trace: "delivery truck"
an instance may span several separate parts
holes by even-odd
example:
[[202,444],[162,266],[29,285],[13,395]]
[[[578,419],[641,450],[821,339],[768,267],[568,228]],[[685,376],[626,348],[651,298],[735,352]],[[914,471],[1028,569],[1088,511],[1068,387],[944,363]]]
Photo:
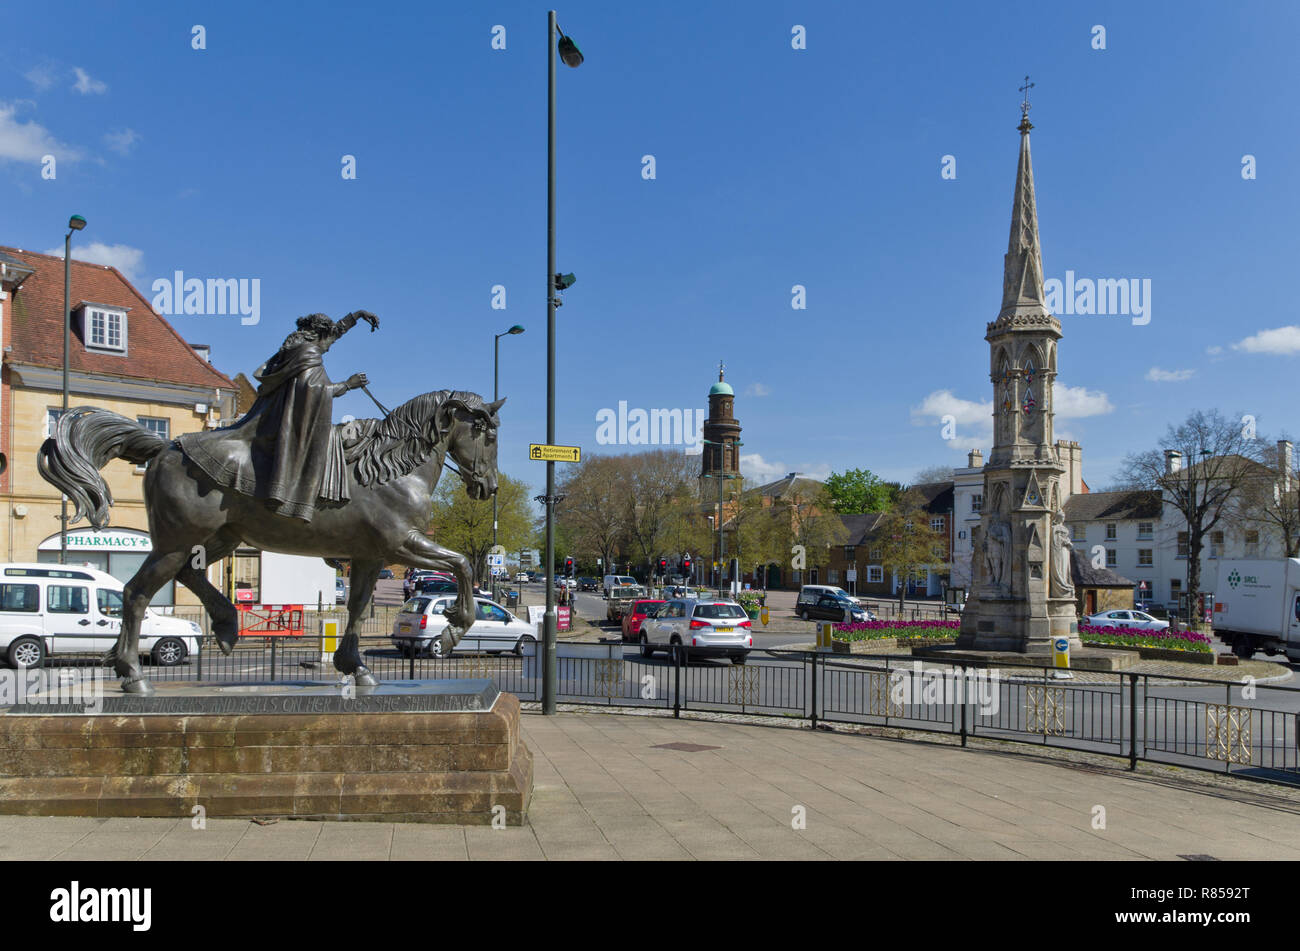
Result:
[[1300,661],[1300,558],[1264,560],[1224,560],[1220,562],[1213,607],[1214,634],[1230,646],[1235,654],[1246,659],[1260,649],[1269,655],[1284,654],[1290,661]]

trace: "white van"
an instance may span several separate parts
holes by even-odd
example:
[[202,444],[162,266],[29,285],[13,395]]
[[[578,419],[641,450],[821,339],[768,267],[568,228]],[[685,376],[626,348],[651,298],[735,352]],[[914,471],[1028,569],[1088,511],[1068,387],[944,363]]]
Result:
[[[110,574],[90,567],[29,563],[25,564],[0,564],[0,654],[15,668],[40,667],[51,654],[102,653],[111,648],[120,633],[124,585]],[[147,610],[142,620],[139,647],[156,664],[170,666],[181,663],[200,649],[201,627],[192,621],[159,615]]]
[[635,578],[625,575],[606,574],[603,578],[603,593],[605,598],[609,599],[613,590],[619,587],[629,585],[637,585],[638,583]]

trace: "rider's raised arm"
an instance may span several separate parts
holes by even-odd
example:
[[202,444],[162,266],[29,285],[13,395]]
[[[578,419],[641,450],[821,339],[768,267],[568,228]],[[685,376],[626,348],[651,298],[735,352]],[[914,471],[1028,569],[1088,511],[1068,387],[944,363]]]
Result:
[[371,324],[372,332],[378,328],[378,318],[372,313],[363,310],[349,313],[334,324],[334,328],[331,334],[331,341],[336,340],[362,320]]

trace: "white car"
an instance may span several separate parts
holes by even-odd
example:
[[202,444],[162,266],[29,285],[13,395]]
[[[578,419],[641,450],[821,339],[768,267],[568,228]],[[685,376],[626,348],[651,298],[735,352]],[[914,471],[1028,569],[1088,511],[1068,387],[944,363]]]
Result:
[[690,647],[687,657],[726,655],[736,664],[744,664],[753,645],[751,623],[744,609],[734,601],[719,600],[674,599],[661,606],[653,616],[647,616],[641,625],[640,636],[641,656],[649,659],[657,648],[651,645],[667,645],[670,658],[677,647]]
[[[394,621],[391,643],[405,655],[427,651],[432,657],[442,657],[446,653],[442,636],[448,623],[444,612],[455,604],[455,594],[437,594],[426,596],[417,595],[406,602]],[[475,597],[476,620],[455,647],[454,652],[522,652],[525,645],[537,640],[537,630],[534,624],[522,620],[488,598]]]
[[516,574],[515,581],[518,584],[524,584],[529,582],[529,579],[527,573],[521,571]]
[[[114,644],[121,630],[122,582],[105,572],[89,567],[31,563],[0,565],[0,654],[15,668],[41,667],[49,655],[84,653],[102,654]],[[158,665],[169,666],[180,664],[200,650],[201,629],[197,623],[146,611],[141,623],[139,651]]]
[[1165,630],[1169,628],[1169,622],[1157,619],[1143,612],[1135,610],[1113,610],[1096,614],[1085,618],[1084,623],[1094,626],[1115,628],[1120,627],[1127,627],[1148,630]]

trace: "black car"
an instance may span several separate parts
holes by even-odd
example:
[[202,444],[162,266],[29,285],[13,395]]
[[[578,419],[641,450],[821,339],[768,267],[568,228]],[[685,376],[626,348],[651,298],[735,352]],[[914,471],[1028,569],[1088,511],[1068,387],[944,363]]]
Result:
[[600,583],[599,579],[592,577],[579,577],[578,582],[578,591],[596,591],[600,589]]
[[430,594],[455,593],[459,590],[456,582],[442,578],[430,578],[419,582],[415,589],[414,594],[423,595]]
[[851,621],[859,622],[871,620],[869,613],[852,601],[838,598],[828,595],[823,595],[814,603],[803,608],[807,618],[842,622],[846,621],[846,611],[849,612],[848,617]]

